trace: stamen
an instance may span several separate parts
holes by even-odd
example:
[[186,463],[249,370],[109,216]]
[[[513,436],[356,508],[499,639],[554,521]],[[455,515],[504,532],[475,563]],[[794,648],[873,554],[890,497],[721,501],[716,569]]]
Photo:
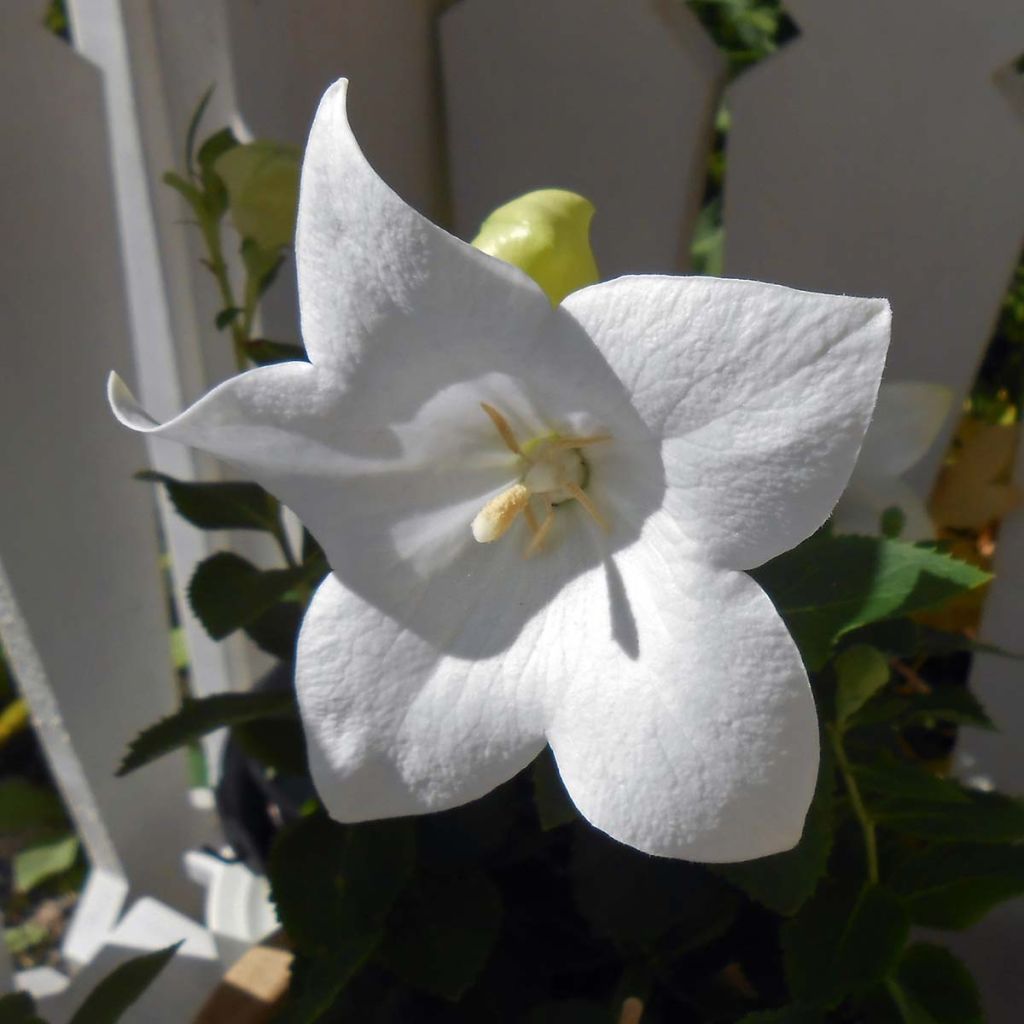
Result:
[[582,505],[585,510],[598,525],[607,532],[611,529],[607,521],[601,514],[586,493],[577,485],[573,483],[565,483],[565,490],[576,500]]
[[558,450],[576,449],[582,447],[595,444],[602,443],[612,440],[611,435],[596,435],[581,437],[574,437],[562,438],[548,443],[549,449]]
[[539,530],[538,522],[535,514],[528,503],[523,510],[523,515],[532,534],[536,535]]
[[532,557],[539,551],[553,526],[555,515],[553,506],[548,503],[545,517],[524,551],[524,557],[528,559]]
[[498,539],[504,535],[520,513],[526,508],[530,499],[530,490],[522,484],[515,484],[490,500],[476,516],[471,525],[473,536],[479,543],[488,543]]
[[519,455],[523,454],[517,439],[506,419],[491,404],[480,402],[481,407],[491,420],[505,444],[513,453]]

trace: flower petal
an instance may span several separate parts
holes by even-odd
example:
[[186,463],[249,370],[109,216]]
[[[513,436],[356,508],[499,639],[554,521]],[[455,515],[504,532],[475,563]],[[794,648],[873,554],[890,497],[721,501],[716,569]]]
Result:
[[[348,590],[334,576],[328,576],[314,597],[301,630],[296,667],[296,687],[306,732],[311,771],[319,793],[331,816],[346,822],[442,810],[480,797],[525,767],[543,748],[547,700],[541,638],[542,622],[535,622],[518,642],[500,656],[481,660],[446,655]],[[470,616],[462,627],[470,632],[495,628],[491,617],[513,607],[520,594],[503,585],[503,552],[495,554],[495,585],[504,600]],[[578,579],[576,586],[592,586]]]
[[631,277],[597,285],[569,296],[561,307],[589,333],[631,395],[632,402],[653,435],[661,437],[667,487],[666,505],[682,526],[691,552],[731,568],[751,568],[790,548],[814,531],[828,516],[848,480],[871,413],[888,342],[890,314],[886,301],[812,294],[755,282],[700,278]]
[[489,348],[500,320],[538,317],[550,311],[550,304],[539,287],[517,268],[488,256],[437,227],[410,207],[379,178],[362,153],[349,126],[346,110],[347,80],[338,80],[322,98],[312,126],[303,162],[296,233],[296,254],[303,340],[313,363],[351,366],[371,338],[374,344],[415,345],[421,353],[456,358],[468,345]]
[[[570,679],[547,734],[567,789],[583,816],[619,841],[653,854],[710,862],[727,862],[762,856],[788,849],[798,842],[815,784],[818,755],[818,733],[814,703],[798,651],[768,597],[746,574],[671,559],[678,526],[660,515],[649,521],[643,540],[613,558],[622,588],[612,586],[612,618],[619,621],[619,639],[604,634],[597,623],[576,639]],[[621,643],[623,619],[635,629],[635,647]]]
[[952,407],[953,393],[943,385],[917,381],[902,382],[884,382],[879,389],[877,404],[854,472],[854,480],[865,477],[875,479],[900,476],[922,459],[936,439]]

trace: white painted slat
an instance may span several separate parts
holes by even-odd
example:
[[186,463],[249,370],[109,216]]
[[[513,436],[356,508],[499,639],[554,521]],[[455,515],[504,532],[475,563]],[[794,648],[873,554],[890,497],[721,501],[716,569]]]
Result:
[[[173,415],[205,389],[194,306],[182,266],[183,252],[161,241],[154,209],[154,194],[162,171],[175,164],[173,147],[159,95],[159,67],[154,50],[152,32],[127,32],[126,11],[133,26],[146,26],[147,4],[124,4],[119,0],[68,0],[76,48],[103,71],[117,214],[125,270],[135,374],[123,358],[118,368],[132,380],[143,403],[158,419]],[[215,549],[214,539],[175,516],[161,496],[162,522],[172,562],[172,573],[190,654],[193,686],[199,695],[247,685],[242,660],[229,658],[230,647],[212,641],[189,610],[185,592],[194,565]],[[152,437],[146,441],[152,467],[180,479],[197,479],[204,475],[193,451]],[[212,766],[216,766],[217,744],[206,744]]]
[[[733,119],[729,142],[725,211],[727,273],[820,290],[890,297],[894,310],[894,331],[887,378],[943,382],[961,399],[970,386],[1024,238],[1024,104],[1015,106],[994,80],[1024,51],[1024,4],[1009,0],[862,0],[855,4],[800,0],[787,4],[804,33],[800,39],[738,80],[727,95]],[[949,438],[947,431],[917,474],[920,484],[930,483]]]
[[7,141],[0,169],[0,220],[5,226],[0,258],[3,371],[0,375],[0,427],[4,497],[0,505],[0,631],[36,727],[94,869],[125,876],[137,889],[186,907],[197,900],[179,865],[193,835],[183,758],[174,756],[121,781],[113,773],[129,739],[176,705],[152,498],[130,475],[145,461],[142,444],[112,422],[103,393],[107,368],[129,363],[130,349],[100,75],[38,23],[39,4],[22,0],[0,6],[0,136]]
[[689,244],[704,185],[713,114],[725,72],[724,59],[688,10],[672,0],[464,0],[443,15],[441,36],[456,234],[471,238],[490,209],[524,192],[542,187],[562,187],[581,192],[597,205],[592,235],[598,264],[604,276],[643,272],[669,272],[689,266]]

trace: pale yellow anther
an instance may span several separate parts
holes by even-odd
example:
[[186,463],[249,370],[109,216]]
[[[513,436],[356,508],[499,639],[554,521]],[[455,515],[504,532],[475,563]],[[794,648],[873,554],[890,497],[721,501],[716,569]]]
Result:
[[530,490],[522,484],[515,484],[490,500],[472,521],[471,527],[474,538],[481,543],[488,543],[498,539],[506,532],[518,516],[527,506],[530,499]]

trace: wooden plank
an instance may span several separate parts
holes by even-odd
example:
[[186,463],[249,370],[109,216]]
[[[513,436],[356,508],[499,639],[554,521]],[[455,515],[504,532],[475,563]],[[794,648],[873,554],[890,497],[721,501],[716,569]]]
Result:
[[597,205],[592,235],[598,263],[604,276],[643,272],[668,272],[688,267],[689,244],[704,185],[713,116],[725,71],[725,61],[693,16],[680,3],[625,0],[463,0],[443,15],[441,36],[456,234],[469,239],[492,208],[524,192],[541,187],[562,187],[581,192]]
[[[895,314],[887,378],[936,381],[950,387],[959,401],[970,387],[1024,237],[1024,104],[1012,102],[996,80],[1024,50],[1024,5],[1013,0],[867,0],[852,4],[802,0],[786,4],[802,28],[803,37],[740,78],[727,94],[732,115],[725,208],[727,273],[820,290],[890,297]],[[917,474],[919,484],[930,484],[949,439],[952,422]]]
[[172,756],[123,781],[112,774],[129,739],[176,704],[152,498],[130,475],[145,461],[141,443],[114,423],[104,400],[104,377],[111,366],[128,364],[130,351],[101,81],[97,71],[38,25],[38,4],[21,0],[0,7],[0,133],[7,143],[0,167],[0,207],[6,242],[0,249],[0,275],[3,279],[4,371],[0,376],[0,430],[4,435],[3,478],[8,482],[0,510],[0,633],[33,714],[33,721],[94,869],[125,876],[139,889],[186,907],[199,901],[180,869],[181,856],[192,835],[183,760]]

